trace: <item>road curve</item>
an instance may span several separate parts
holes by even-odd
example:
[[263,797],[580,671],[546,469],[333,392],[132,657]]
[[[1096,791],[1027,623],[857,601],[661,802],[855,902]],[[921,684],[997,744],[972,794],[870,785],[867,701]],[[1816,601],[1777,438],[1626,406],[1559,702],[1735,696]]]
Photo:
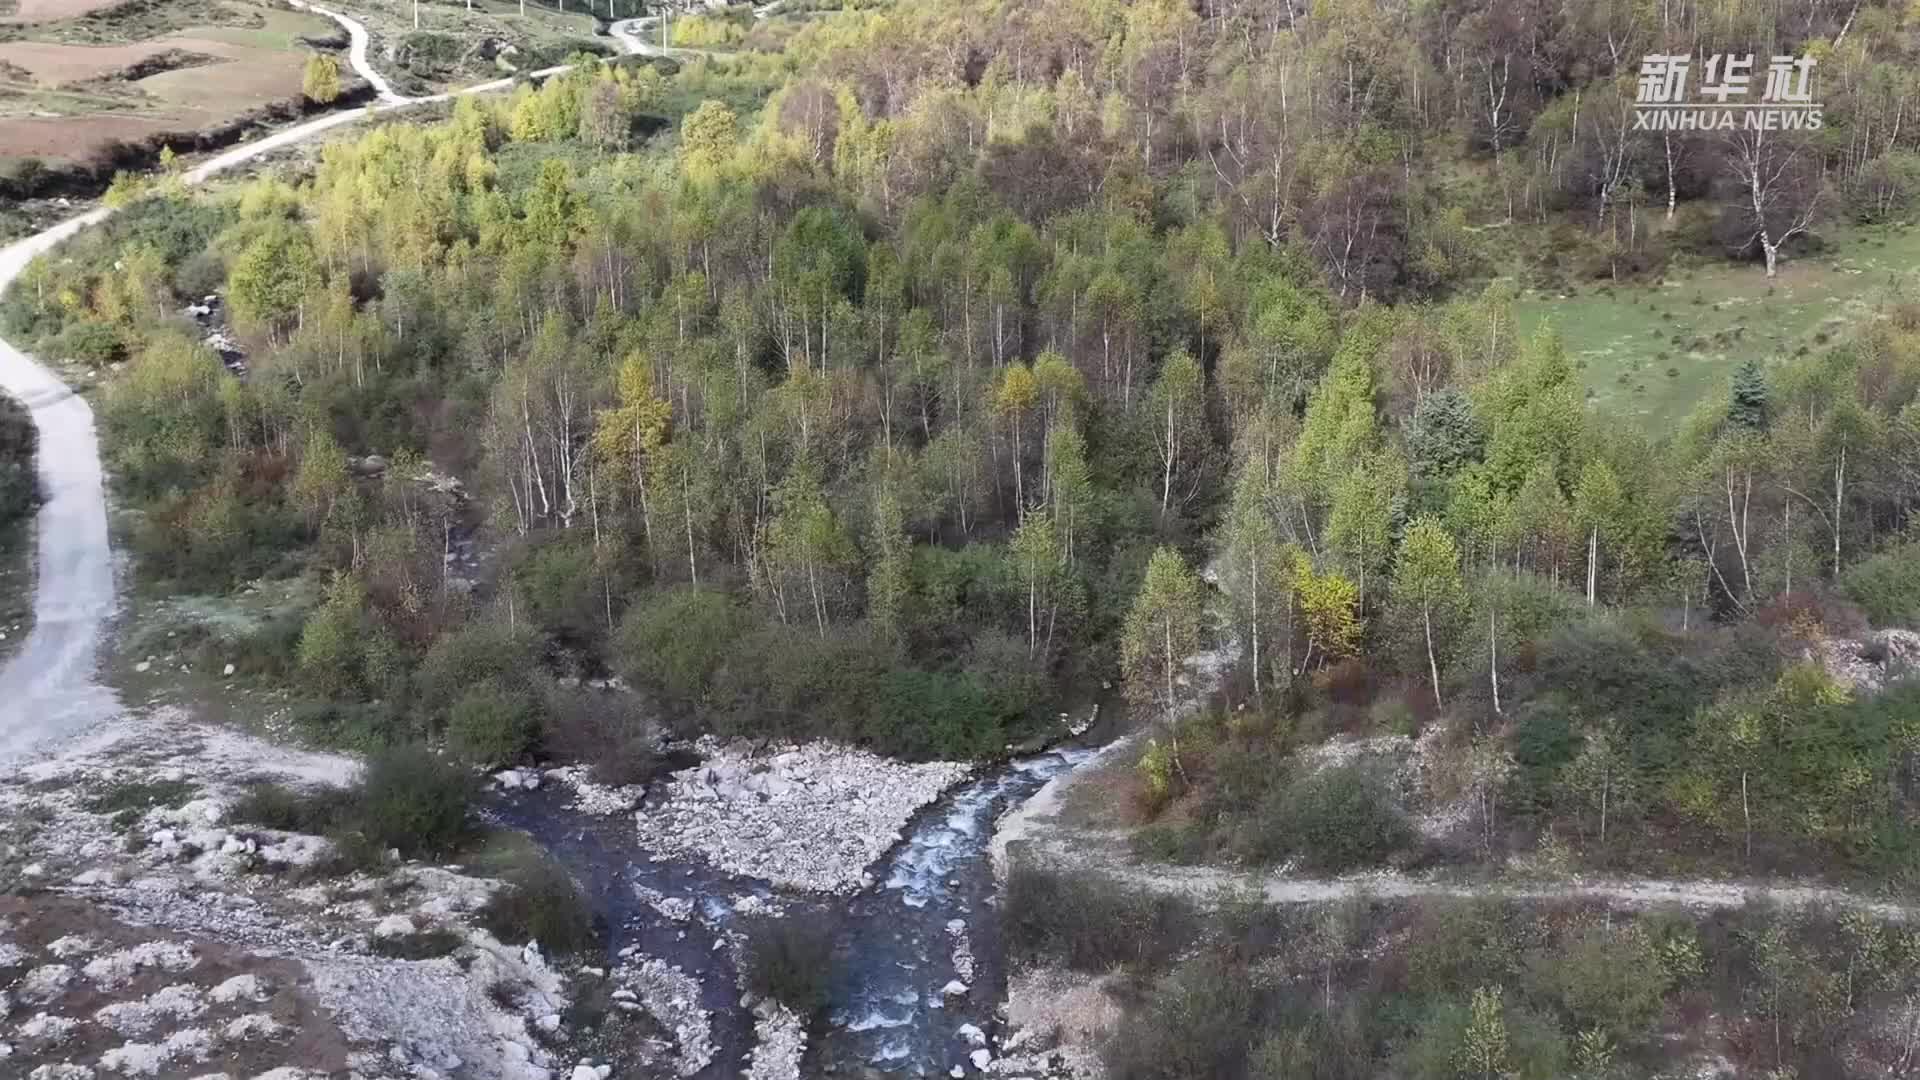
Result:
[[697,54],[699,50],[677,50],[650,43],[645,36],[659,24],[660,16],[647,16],[618,21],[610,24],[609,32],[629,55],[664,57],[676,52]]
[[355,19],[335,11],[299,0],[287,0],[290,6],[326,17],[338,23],[349,33],[349,62],[354,71],[374,88],[380,101],[392,104],[404,103],[412,99],[396,92],[386,78],[373,69],[369,59],[370,36],[364,25]]
[[[647,34],[658,26],[661,16],[653,15],[622,20],[612,23],[609,28],[611,34],[628,54],[655,57],[689,56],[720,57],[730,54],[701,49],[655,45],[647,40]],[[764,19],[778,10],[784,0],[773,0],[773,2],[755,7],[752,11],[754,19]]]
[[[56,375],[25,352],[0,339],[0,388],[28,405],[39,434],[38,471],[43,502],[36,521],[37,556],[33,627],[19,651],[0,670],[0,765],[14,761],[47,742],[77,734],[115,714],[121,706],[116,694],[96,677],[101,636],[116,602],[103,473],[91,407]],[[512,88],[517,76],[428,97],[403,98],[386,88],[379,104],[325,115],[227,151],[186,172],[184,179],[192,185],[262,156],[376,114]],[[4,291],[35,257],[90,226],[105,221],[114,212],[105,206],[75,217],[0,250],[0,293]],[[322,12],[347,25],[355,43],[355,70],[364,65],[364,27],[332,12]],[[569,70],[562,65],[527,74],[538,80]],[[360,71],[378,87],[384,84],[368,69]]]
[[[0,341],[0,387],[30,408],[39,435],[37,461],[43,502],[37,514],[37,559],[34,622],[26,642],[0,672],[0,762],[12,757],[49,733],[74,730],[111,713],[116,704],[112,694],[94,679],[100,628],[113,611],[115,596],[102,475],[91,408],[55,375],[4,341]],[[0,290],[4,289],[35,256],[109,215],[104,209],[79,216],[0,251]]]

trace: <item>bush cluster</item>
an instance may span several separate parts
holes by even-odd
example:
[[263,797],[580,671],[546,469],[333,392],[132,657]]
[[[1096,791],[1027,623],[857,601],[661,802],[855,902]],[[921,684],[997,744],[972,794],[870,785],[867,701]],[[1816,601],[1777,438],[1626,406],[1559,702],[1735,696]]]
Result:
[[1257,854],[1272,862],[1296,855],[1310,868],[1324,873],[1341,873],[1362,867],[1379,865],[1411,842],[1414,836],[1383,769],[1373,763],[1359,762],[1323,769],[1272,790],[1262,806],[1254,833]]
[[1162,966],[1193,942],[1199,927],[1198,915],[1188,902],[1168,895],[1138,891],[1096,873],[1050,869],[1016,862],[1008,875],[1003,926],[1009,956],[1019,960],[1060,964],[1080,971],[1103,972],[1124,964],[1151,970]]
[[502,941],[517,944],[536,940],[549,955],[569,956],[592,948],[600,941],[594,917],[577,884],[564,868],[546,857],[536,855],[518,859],[505,875],[505,885],[491,897],[480,913],[481,924]]

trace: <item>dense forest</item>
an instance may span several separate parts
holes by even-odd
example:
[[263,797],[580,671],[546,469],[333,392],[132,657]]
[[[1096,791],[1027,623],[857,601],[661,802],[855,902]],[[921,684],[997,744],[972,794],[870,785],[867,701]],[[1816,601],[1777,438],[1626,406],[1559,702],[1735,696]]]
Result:
[[[568,692],[581,676],[620,673],[683,730],[847,738],[910,757],[995,755],[1116,675],[1148,713],[1175,713],[1177,663],[1224,630],[1246,655],[1233,693],[1279,724],[1358,711],[1407,728],[1451,712],[1527,768],[1499,771],[1505,803],[1573,814],[1553,777],[1594,752],[1639,770],[1640,806],[1690,823],[1908,853],[1900,786],[1858,781],[1903,772],[1913,716],[1855,702],[1794,659],[1808,641],[1920,614],[1920,560],[1903,532],[1920,490],[1920,302],[1894,284],[1870,320],[1815,354],[1755,359],[1676,431],[1647,436],[1587,408],[1558,337],[1515,329],[1513,287],[1573,279],[1647,290],[1672,258],[1751,259],[1756,285],[1834,220],[1903,221],[1917,198],[1908,26],[1900,9],[1851,4],[1367,3],[903,5],[818,19],[732,59],[652,66],[593,63],[496,101],[462,99],[443,123],[386,123],[324,148],[315,162],[207,193],[123,180],[124,213],[24,275],[6,301],[8,324],[48,355],[121,366],[101,401],[108,452],[147,589],[220,593],[267,574],[319,583],[313,609],[249,642],[248,668],[296,685],[317,731],[378,741],[430,734],[490,763],[559,748],[580,724],[617,743],[634,722]],[[1629,111],[1638,56],[1745,44],[1819,56],[1826,126],[1753,145],[1708,133],[1632,134]],[[1146,764],[1150,802],[1206,788],[1208,772],[1173,732]],[[219,293],[251,368],[235,378],[180,308]],[[487,556],[477,583],[450,572],[452,546],[476,529]],[[1200,577],[1209,565],[1230,603],[1230,626],[1208,626]],[[1816,707],[1836,734],[1811,746],[1782,719]],[[1820,802],[1756,815],[1755,791]]]

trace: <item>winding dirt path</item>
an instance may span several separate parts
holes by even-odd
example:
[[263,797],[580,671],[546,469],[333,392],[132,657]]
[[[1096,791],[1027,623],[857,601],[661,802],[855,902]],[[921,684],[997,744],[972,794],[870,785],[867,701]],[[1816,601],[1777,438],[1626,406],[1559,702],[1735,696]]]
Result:
[[1130,854],[1127,831],[1065,825],[1058,820],[1068,791],[1098,763],[1137,748],[1137,735],[1114,742],[1076,768],[1053,779],[1028,802],[1002,819],[991,847],[996,873],[1002,877],[1015,860],[1061,870],[1091,872],[1143,891],[1184,897],[1205,904],[1225,895],[1257,895],[1271,905],[1319,904],[1352,899],[1396,900],[1426,898],[1482,899],[1545,903],[1595,901],[1624,908],[1736,909],[1758,904],[1797,909],[1818,908],[1857,911],[1890,921],[1920,922],[1920,905],[1813,883],[1747,880],[1582,877],[1465,881],[1378,871],[1328,879],[1212,866],[1195,867],[1140,862]]
[[[628,54],[655,57],[690,56],[725,57],[725,52],[692,48],[656,45],[649,41],[647,35],[658,28],[660,16],[654,15],[621,20],[610,25],[610,32]],[[783,0],[756,6],[751,12],[756,20],[761,20],[778,11]]]
[[385,103],[398,104],[413,100],[394,91],[388,80],[373,68],[369,59],[370,36],[365,26],[355,19],[335,11],[299,0],[286,0],[292,7],[313,12],[337,22],[349,33],[349,62],[354,71],[374,88],[380,100]]
[[[1151,729],[1142,728],[1111,742],[1047,783],[1028,800],[999,819],[989,849],[997,879],[1003,881],[1016,860],[1060,870],[1091,872],[1141,890],[1209,903],[1224,895],[1258,895],[1273,905],[1318,904],[1357,898],[1394,899],[1441,898],[1552,902],[1598,901],[1625,908],[1735,909],[1755,904],[1858,911],[1891,921],[1920,922],[1920,904],[1805,882],[1640,878],[1584,878],[1465,881],[1380,871],[1327,879],[1214,866],[1191,867],[1137,861],[1130,850],[1128,830],[1063,821],[1071,791],[1104,766],[1135,759]],[[1232,640],[1186,661],[1191,709],[1210,696],[1239,654]]]

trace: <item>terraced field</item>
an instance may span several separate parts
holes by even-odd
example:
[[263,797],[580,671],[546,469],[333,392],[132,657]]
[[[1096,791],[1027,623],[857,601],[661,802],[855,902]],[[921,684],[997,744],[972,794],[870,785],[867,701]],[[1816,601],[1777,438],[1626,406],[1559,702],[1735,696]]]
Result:
[[185,144],[271,108],[298,111],[303,71],[315,42],[328,43],[339,29],[321,17],[243,0],[191,0],[167,4],[138,0],[106,6],[86,0],[20,0],[14,14],[0,19],[0,177],[39,167],[86,166],[107,169],[126,146],[148,146],[176,135]]

